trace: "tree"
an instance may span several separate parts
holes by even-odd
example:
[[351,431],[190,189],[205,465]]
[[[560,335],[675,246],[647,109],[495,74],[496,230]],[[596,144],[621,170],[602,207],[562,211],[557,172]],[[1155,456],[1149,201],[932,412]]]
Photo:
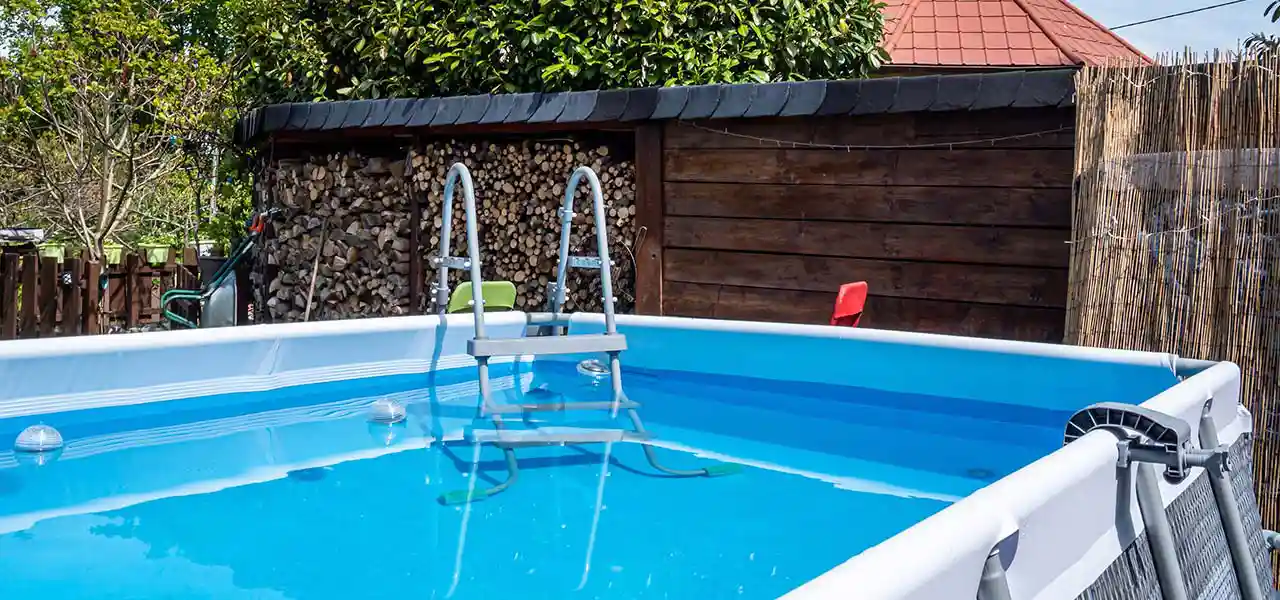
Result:
[[[24,184],[19,195],[37,206],[56,229],[77,239],[96,257],[101,257],[103,245],[140,218],[167,220],[156,212],[157,205],[170,201],[182,170],[201,157],[194,150],[223,134],[232,115],[228,109],[232,66],[215,59],[203,46],[185,43],[170,24],[191,7],[189,3],[160,0],[81,0],[50,6],[31,0],[5,1],[7,22],[22,33],[7,59],[0,60],[0,172],[8,171]],[[189,203],[179,214],[191,212]]]
[[245,80],[256,103],[329,99],[612,88],[662,85],[862,77],[877,68],[885,57],[880,45],[883,34],[882,5],[873,0],[277,0],[237,0],[239,47],[247,54]]
[[[1280,54],[1280,37],[1270,35],[1263,33],[1255,33],[1245,40],[1245,50],[1253,55]],[[1274,0],[1264,9],[1264,16],[1269,18],[1271,23],[1280,22],[1280,0]]]

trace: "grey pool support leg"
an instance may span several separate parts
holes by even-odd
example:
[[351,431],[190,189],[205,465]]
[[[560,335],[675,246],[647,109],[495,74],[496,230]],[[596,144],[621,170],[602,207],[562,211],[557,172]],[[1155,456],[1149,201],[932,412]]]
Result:
[[998,546],[991,551],[985,562],[977,594],[977,600],[1013,600],[1008,584],[1007,575],[1002,562]]
[[1188,600],[1181,567],[1177,556],[1176,545],[1163,503],[1159,487],[1159,477],[1151,464],[1136,461],[1130,467],[1136,470],[1136,483],[1138,504],[1145,527],[1154,565],[1164,600]]
[[1233,487],[1229,476],[1228,451],[1220,446],[1215,423],[1208,411],[1212,403],[1212,398],[1206,405],[1200,422],[1199,437],[1203,449],[1217,449],[1216,454],[1205,467],[1219,512],[1242,600],[1267,600],[1253,563],[1251,552]]

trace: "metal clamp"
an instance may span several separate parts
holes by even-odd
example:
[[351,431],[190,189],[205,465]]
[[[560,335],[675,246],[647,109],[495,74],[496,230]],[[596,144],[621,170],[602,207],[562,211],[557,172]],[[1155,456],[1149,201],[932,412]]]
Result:
[[1119,441],[1119,455],[1116,466],[1126,468],[1134,462],[1158,464],[1166,466],[1165,479],[1175,484],[1185,480],[1189,468],[1204,468],[1216,474],[1224,474],[1231,471],[1229,447],[1221,446],[1212,450],[1193,449],[1145,444],[1133,439]]
[[597,256],[569,256],[567,260],[567,265],[569,268],[588,269],[594,269],[598,270],[602,268],[602,260]]
[[430,259],[433,266],[462,270],[466,270],[470,268],[471,262],[469,258],[463,257],[443,257],[435,256]]
[[571,223],[573,218],[577,215],[577,213],[569,209],[562,207],[557,210],[557,214],[563,223],[566,224]]

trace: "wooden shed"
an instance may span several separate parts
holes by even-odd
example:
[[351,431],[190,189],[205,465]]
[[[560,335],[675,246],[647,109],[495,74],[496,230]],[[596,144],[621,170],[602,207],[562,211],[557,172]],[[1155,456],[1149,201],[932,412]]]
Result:
[[[861,326],[1039,341],[1061,341],[1064,326],[1073,168],[1073,69],[825,81],[276,105],[256,109],[240,122],[239,142],[257,148],[262,170],[290,157],[345,151],[398,155],[436,139],[501,140],[603,136],[627,146],[634,166],[634,231],[612,233],[636,241],[633,296],[636,313],[825,324],[840,283],[867,280],[871,294]],[[422,236],[431,236],[430,203],[410,197],[411,220],[423,227],[400,227],[411,239],[407,312],[423,310],[423,255],[430,251]]]

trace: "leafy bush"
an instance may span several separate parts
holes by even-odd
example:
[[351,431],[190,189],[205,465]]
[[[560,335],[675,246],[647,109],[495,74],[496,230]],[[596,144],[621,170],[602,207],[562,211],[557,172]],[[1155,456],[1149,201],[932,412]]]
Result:
[[258,102],[327,99],[638,87],[660,85],[861,77],[878,67],[884,57],[880,44],[884,29],[877,0],[275,0],[239,0],[241,47],[247,52],[247,82]]

